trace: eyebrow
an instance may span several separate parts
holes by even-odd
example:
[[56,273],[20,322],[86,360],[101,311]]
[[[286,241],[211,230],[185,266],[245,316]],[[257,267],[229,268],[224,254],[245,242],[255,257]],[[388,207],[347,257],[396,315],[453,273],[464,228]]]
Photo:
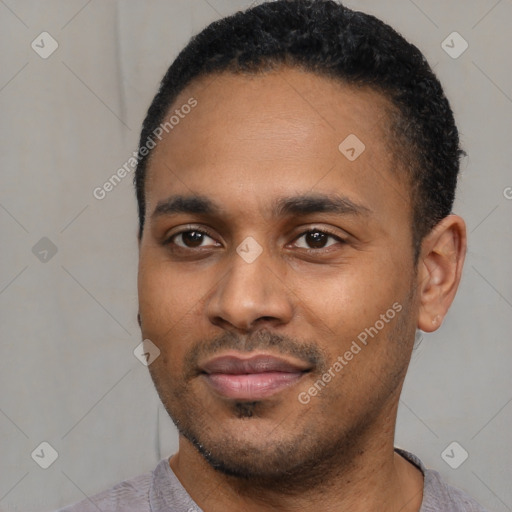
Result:
[[336,195],[314,194],[306,194],[302,195],[278,199],[274,205],[273,212],[276,217],[290,215],[306,215],[316,213],[333,213],[341,215],[368,215],[372,213],[371,209],[361,204],[356,203],[345,196]]
[[180,195],[175,195],[160,201],[151,215],[151,219],[158,217],[180,213],[197,214],[212,215],[219,214],[221,209],[211,200],[205,196],[197,195],[186,196]]
[[[295,196],[280,198],[275,201],[272,207],[272,213],[274,217],[283,217],[292,215],[301,216],[317,213],[333,213],[341,215],[369,215],[373,211],[364,205],[356,203],[345,196],[320,194],[304,194]],[[159,202],[151,215],[151,219],[163,216],[181,213],[188,214],[199,214],[219,217],[223,209],[206,196],[198,195],[174,195]]]

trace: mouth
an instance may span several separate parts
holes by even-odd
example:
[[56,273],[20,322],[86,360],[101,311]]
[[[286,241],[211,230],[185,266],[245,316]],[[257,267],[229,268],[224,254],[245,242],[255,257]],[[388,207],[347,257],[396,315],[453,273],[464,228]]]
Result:
[[295,384],[307,373],[311,371],[311,365],[302,361],[292,360],[268,354],[253,354],[248,357],[238,353],[234,353],[212,358],[200,366],[201,373],[208,386],[215,392],[225,398],[252,401],[269,397]]

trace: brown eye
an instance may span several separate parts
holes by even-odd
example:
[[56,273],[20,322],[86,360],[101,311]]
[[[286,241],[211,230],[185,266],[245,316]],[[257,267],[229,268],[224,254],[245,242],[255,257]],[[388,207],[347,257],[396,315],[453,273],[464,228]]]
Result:
[[204,234],[200,232],[196,231],[189,231],[182,234],[182,239],[184,244],[189,247],[196,247],[200,246],[203,240]]
[[320,230],[311,230],[304,233],[296,239],[295,246],[306,249],[322,249],[330,246],[336,243],[342,243],[343,240],[335,236]]
[[308,232],[305,236],[305,240],[308,245],[313,248],[321,248],[325,246],[328,240],[329,236],[323,232],[315,231],[313,232]]
[[209,236],[205,233],[201,231],[197,230],[187,230],[189,231],[184,231],[173,236],[170,241],[176,245],[180,247],[187,248],[193,248],[202,247],[206,245],[217,245],[217,243]]

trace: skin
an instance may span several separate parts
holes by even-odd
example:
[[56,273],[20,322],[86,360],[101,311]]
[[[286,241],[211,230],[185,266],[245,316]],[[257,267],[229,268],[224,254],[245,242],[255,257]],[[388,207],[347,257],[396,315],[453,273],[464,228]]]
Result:
[[[373,90],[353,88],[304,71],[284,67],[266,74],[209,76],[195,81],[177,98],[172,110],[194,96],[199,105],[157,145],[152,156],[146,184],[146,223],[139,244],[140,263],[138,280],[141,330],[162,352],[149,368],[162,402],[180,430],[179,451],[169,463],[188,493],[204,511],[317,511],[320,503],[324,511],[418,511],[422,501],[423,476],[419,470],[392,450],[399,396],[412,351],[416,329],[431,332],[440,326],[459,285],[466,245],[465,224],[459,216],[449,215],[423,241],[417,264],[413,259],[409,189],[393,156],[386,113],[388,101]],[[228,353],[247,355],[259,353],[278,355],[312,367],[295,382],[271,396],[255,401],[225,398],[214,391],[197,367],[208,358]],[[346,352],[364,329],[374,325],[396,302],[403,308],[305,405],[298,400],[299,393],[306,391]],[[344,197],[361,208],[357,211],[322,211],[318,203],[307,211],[277,212],[274,207],[279,199],[313,195],[316,200]],[[216,212],[186,211],[153,214],[159,205],[174,196],[202,196],[218,207]],[[352,132],[365,144],[364,153],[350,162],[337,147]],[[248,236],[257,241],[263,251],[252,263],[245,261],[236,250]],[[189,231],[206,231],[202,237]]]

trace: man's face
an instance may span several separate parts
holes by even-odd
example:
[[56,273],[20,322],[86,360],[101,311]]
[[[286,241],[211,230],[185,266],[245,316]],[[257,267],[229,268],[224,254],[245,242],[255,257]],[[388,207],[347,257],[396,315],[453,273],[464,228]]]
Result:
[[[161,399],[180,431],[212,464],[229,473],[250,476],[275,477],[312,466],[357,446],[357,440],[393,430],[398,396],[410,356],[417,320],[417,308],[408,186],[395,166],[387,135],[386,100],[373,91],[351,88],[315,75],[290,68],[264,75],[240,76],[225,74],[196,81],[181,94],[171,110],[178,109],[193,96],[198,104],[155,148],[146,183],[146,222],[140,243],[139,298],[143,337],[156,344],[162,353],[149,367]],[[365,146],[364,150],[353,136],[339,149],[340,143],[353,133]]]

